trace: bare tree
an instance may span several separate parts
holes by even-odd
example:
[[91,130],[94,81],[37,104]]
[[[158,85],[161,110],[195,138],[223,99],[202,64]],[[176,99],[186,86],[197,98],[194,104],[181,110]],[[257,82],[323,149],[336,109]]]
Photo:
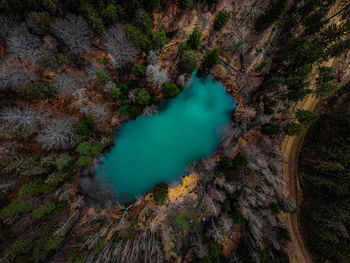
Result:
[[250,122],[251,119],[255,117],[256,113],[256,110],[250,107],[244,106],[240,107],[235,110],[235,115],[239,120],[244,121]]
[[220,225],[224,232],[229,232],[231,231],[233,226],[233,222],[232,219],[225,215],[224,215],[220,217],[219,222]]
[[208,248],[204,241],[203,240],[200,236],[197,236],[197,241],[193,243],[195,253],[197,257],[201,259],[207,256],[208,256]]
[[124,32],[122,24],[117,24],[108,29],[103,35],[103,42],[106,47],[108,52],[112,54],[115,60],[114,64],[117,63],[119,67],[122,67],[137,60],[139,53],[137,49],[132,43],[126,36]]
[[0,14],[0,26],[1,24],[0,31],[0,37],[2,38],[6,38],[9,33],[12,32],[13,32],[14,28],[16,27],[18,22],[14,16],[10,16],[2,14],[1,16]]
[[49,51],[42,48],[41,45],[41,41],[39,37],[29,32],[28,29],[24,23],[23,23],[18,26],[14,28],[14,30],[9,33],[6,42],[7,49],[9,53],[34,63],[34,64],[38,62],[41,56],[46,55],[46,56],[51,55]]
[[137,91],[139,90],[135,89],[131,89],[128,93],[128,98],[131,102],[135,102],[137,94]]
[[66,148],[70,146],[75,142],[73,142],[74,136],[74,132],[73,128],[74,120],[72,117],[63,117],[59,119],[53,119],[46,129],[45,128],[37,138],[37,141],[41,143],[43,148],[47,149],[50,148],[58,149],[61,148]]
[[67,96],[72,94],[77,91],[80,87],[85,81],[83,77],[74,73],[60,73],[62,74],[57,74],[54,78],[53,82],[53,86],[57,88],[58,93],[63,96]]
[[91,31],[88,24],[83,17],[70,14],[63,18],[59,18],[54,21],[51,25],[51,29],[54,35],[68,46],[69,53],[75,56],[79,56],[90,46],[91,42]]
[[153,114],[158,112],[158,109],[156,105],[149,105],[151,106],[146,106],[143,110],[143,114],[141,115],[146,116],[152,116]]
[[154,50],[150,50],[148,54],[148,58],[147,61],[149,65],[153,65],[153,66],[157,65],[158,56],[157,55],[155,51]]
[[110,120],[110,112],[106,104],[98,103],[94,103],[96,104],[91,103],[86,106],[81,108],[80,111],[82,113],[93,118],[94,122],[94,123],[99,130],[104,130],[106,127],[107,122]]
[[216,241],[218,241],[222,239],[223,238],[223,234],[222,234],[220,229],[218,228],[214,222],[212,222],[212,226],[209,230],[208,232],[209,236],[213,238]]
[[32,81],[38,80],[39,76],[34,72],[30,70],[28,70],[18,61],[19,60],[6,58],[0,65],[0,89],[15,88],[19,86],[24,85]]
[[15,131],[25,131],[27,135],[28,134],[31,134],[37,131],[38,129],[39,122],[43,120],[45,117],[45,115],[41,114],[33,109],[27,105],[27,106],[22,109],[15,107],[9,107],[5,108],[0,111],[0,120],[1,120],[11,125],[11,128]]
[[157,66],[152,65],[148,65],[146,71],[146,75],[148,83],[149,82],[155,83],[157,88],[160,89],[163,84],[169,80],[168,75],[166,70],[159,70],[159,67]]
[[221,213],[220,208],[221,207],[217,204],[215,202],[211,197],[207,194],[204,200],[205,202],[206,207],[208,212],[214,216],[216,217],[217,216]]
[[180,75],[177,80],[177,85],[181,87],[184,87],[186,83],[186,80],[184,75]]

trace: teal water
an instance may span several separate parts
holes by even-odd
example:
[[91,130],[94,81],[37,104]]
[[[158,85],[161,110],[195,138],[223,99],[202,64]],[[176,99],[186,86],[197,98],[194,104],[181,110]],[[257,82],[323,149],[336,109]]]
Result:
[[170,183],[176,182],[189,164],[211,154],[220,142],[220,130],[230,123],[230,117],[235,106],[235,101],[226,91],[225,86],[211,78],[198,78],[194,74],[182,91],[175,98],[165,101],[159,108],[159,112],[150,116],[140,116],[135,120],[129,121],[120,127],[115,136],[115,144],[109,153],[104,156],[95,171],[98,177],[107,178],[118,198],[132,199],[149,191],[158,183],[166,181]]

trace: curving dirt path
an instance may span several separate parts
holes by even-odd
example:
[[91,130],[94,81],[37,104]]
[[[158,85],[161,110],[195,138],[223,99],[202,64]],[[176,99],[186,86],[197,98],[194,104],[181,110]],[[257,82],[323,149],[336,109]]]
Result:
[[[283,173],[286,184],[286,190],[288,194],[296,203],[299,208],[302,202],[302,194],[299,182],[298,169],[297,170],[299,156],[303,143],[306,132],[302,136],[286,136],[282,144],[282,151],[284,152]],[[281,219],[286,225],[290,233],[292,248],[289,254],[290,259],[292,263],[313,263],[312,258],[305,246],[300,230],[300,219],[298,213],[294,213],[292,214],[285,214]],[[298,109],[313,110],[318,102],[315,96],[309,96],[305,100],[302,105],[299,105]]]

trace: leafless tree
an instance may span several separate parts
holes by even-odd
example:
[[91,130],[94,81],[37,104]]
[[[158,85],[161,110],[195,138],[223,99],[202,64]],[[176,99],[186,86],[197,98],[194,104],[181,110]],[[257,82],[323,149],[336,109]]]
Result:
[[155,83],[157,88],[160,89],[163,84],[169,80],[168,75],[166,70],[159,70],[159,67],[157,66],[152,65],[148,65],[146,71],[146,75],[148,83],[149,82]]
[[0,193],[6,193],[11,190],[15,187],[18,181],[14,178],[8,177],[10,178],[1,178],[0,181]]
[[83,17],[70,14],[63,18],[59,18],[54,21],[51,25],[51,29],[53,33],[57,38],[65,43],[68,47],[69,53],[75,56],[79,56],[90,46],[91,42],[91,31],[87,23]]
[[221,213],[220,208],[221,207],[217,204],[215,202],[211,197],[207,194],[204,199],[207,210],[209,213],[216,217],[217,216]]
[[193,245],[196,256],[201,259],[207,256],[208,256],[208,248],[204,241],[203,240],[200,236],[197,236],[197,240]]
[[91,103],[86,106],[81,108],[80,111],[81,113],[86,115],[87,116],[91,116],[93,119],[97,129],[101,130],[105,130],[107,122],[110,120],[110,112],[107,106],[107,104],[98,103],[92,104],[94,103]]
[[148,58],[147,61],[149,65],[153,65],[153,66],[157,65],[158,56],[157,55],[155,51],[154,50],[150,50],[148,54]]
[[117,63],[119,67],[122,67],[137,60],[139,53],[137,49],[133,44],[126,36],[124,32],[122,24],[116,24],[107,30],[103,35],[103,43],[106,47],[108,52],[112,54],[115,60],[114,64]]
[[53,86],[57,88],[58,93],[63,96],[68,96],[72,94],[77,91],[80,87],[80,86],[84,84],[85,81],[81,74],[73,73],[60,73],[62,74],[57,74],[54,78],[53,82]]
[[53,149],[66,148],[75,143],[73,142],[74,136],[74,132],[73,128],[74,120],[72,117],[63,117],[59,119],[53,119],[49,125],[41,133],[36,140],[42,144],[42,148],[46,149],[53,148]]
[[38,62],[41,56],[46,55],[46,56],[51,55],[49,51],[42,48],[41,45],[41,41],[39,37],[29,32],[28,29],[24,23],[23,23],[16,27],[15,27],[13,31],[9,33],[6,42],[7,51],[11,54],[18,56],[24,59],[34,63],[34,64]]
[[141,115],[146,116],[152,116],[153,114],[158,112],[158,109],[156,105],[149,105],[151,106],[146,106],[143,110],[143,114]]
[[39,76],[34,72],[30,70],[28,70],[18,61],[19,60],[6,58],[0,65],[0,89],[6,89],[11,87],[15,89],[19,86],[24,85],[32,81],[38,80]]
[[135,102],[137,93],[138,90],[136,89],[131,89],[128,93],[128,98],[130,101],[131,102]]
[[267,123],[270,122],[270,117],[266,115],[259,115],[257,118],[257,122],[262,125]]
[[245,106],[244,106],[237,108],[235,111],[235,115],[239,120],[243,121],[250,122],[251,119],[255,117],[256,113],[255,109]]
[[215,241],[219,241],[220,240],[223,238],[223,234],[221,232],[220,227],[219,229],[213,221],[212,224],[212,225],[208,232],[209,236],[213,238]]
[[27,106],[22,109],[21,109],[17,107],[9,107],[5,108],[0,111],[0,120],[4,121],[11,125],[11,128],[15,131],[25,131],[27,135],[28,134],[31,134],[37,131],[38,129],[39,122],[43,120],[45,117],[45,115],[38,112],[33,109],[27,105]]
[[224,215],[220,217],[219,222],[220,225],[224,232],[230,232],[232,230],[233,224],[232,219],[225,215]]
[[6,38],[9,33],[12,32],[13,32],[14,28],[17,26],[18,22],[14,16],[11,16],[2,14],[1,16],[0,14],[0,26],[1,24],[0,31],[0,37],[2,38]]
[[78,212],[80,210],[76,209],[74,213],[65,221],[63,225],[54,232],[54,236],[55,235],[63,236],[67,231],[67,230],[71,225],[72,221],[73,221],[75,216]]
[[184,87],[186,83],[186,80],[184,75],[180,75],[177,80],[177,85],[181,87]]

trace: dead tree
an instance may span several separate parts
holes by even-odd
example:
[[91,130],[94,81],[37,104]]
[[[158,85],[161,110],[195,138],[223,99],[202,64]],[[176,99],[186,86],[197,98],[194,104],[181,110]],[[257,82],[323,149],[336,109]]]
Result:
[[59,18],[54,21],[51,25],[51,29],[53,33],[56,37],[67,45],[70,54],[74,56],[79,56],[90,46],[91,42],[91,36],[92,34],[89,26],[83,17],[70,14],[63,18]]
[[255,109],[254,109],[250,107],[243,106],[238,108],[235,111],[235,115],[240,121],[244,121],[248,122],[252,121],[250,120],[255,117],[256,113]]
[[1,120],[7,123],[12,127],[10,128],[16,132],[19,131],[25,131],[26,134],[32,134],[38,131],[39,123],[45,118],[45,114],[41,114],[30,107],[28,106],[27,106],[22,109],[15,107],[7,107],[0,111],[0,120]]
[[220,228],[218,228],[214,222],[212,222],[212,226],[209,230],[208,232],[209,236],[213,238],[216,241],[218,241],[222,239],[223,238],[223,234],[221,232]]
[[49,51],[42,48],[41,45],[41,41],[39,37],[29,32],[28,29],[24,23],[23,23],[18,26],[14,28],[14,30],[9,33],[6,41],[6,45],[8,53],[15,55],[13,56],[18,56],[25,60],[27,60],[35,64],[39,61],[40,57],[46,55],[46,56],[51,55]]
[[124,32],[122,24],[117,24],[108,29],[103,35],[103,43],[106,48],[108,53],[110,53],[114,57],[115,63],[112,64],[118,64],[118,67],[122,67],[127,65],[137,60],[139,53],[137,49],[133,44],[126,36]]
[[217,216],[221,213],[220,208],[221,207],[217,204],[215,202],[209,195],[206,195],[205,199],[204,199],[207,210],[210,214],[216,217]]
[[193,243],[194,253],[195,251],[196,256],[200,259],[204,258],[204,257],[208,256],[208,248],[204,241],[203,240],[200,236],[197,236],[197,241]]
[[0,15],[0,26],[1,24],[0,31],[0,36],[1,38],[5,38],[7,37],[9,33],[13,32],[18,23],[18,22],[14,16],[5,15],[1,14],[3,15]]
[[153,105],[149,105],[151,106],[146,106],[143,110],[143,111],[142,115],[145,116],[152,116],[153,114],[158,112],[158,110],[157,106]]
[[75,136],[73,126],[75,120],[71,117],[63,117],[59,119],[53,119],[49,125],[41,133],[36,140],[42,144],[42,148],[47,149],[55,149],[66,148],[74,144],[73,140]]
[[220,217],[219,222],[220,225],[224,232],[229,232],[231,231],[233,226],[233,222],[232,219],[225,215],[224,215]]
[[153,65],[153,66],[157,65],[158,57],[155,51],[154,50],[150,50],[148,54],[147,62],[149,65]]
[[39,77],[36,73],[31,70],[27,70],[17,59],[12,59],[6,58],[0,65],[0,89],[5,89],[12,88],[17,91],[17,87],[18,87],[39,79]]
[[63,73],[61,74],[57,74],[54,78],[53,82],[53,86],[57,89],[58,94],[62,95],[63,96],[69,96],[77,92],[84,83],[84,79],[82,79],[82,76],[79,76],[75,73]]
[[155,83],[157,89],[160,89],[163,84],[169,80],[168,75],[166,70],[160,70],[158,66],[152,65],[148,65],[146,71],[146,75],[148,83],[149,82]]

